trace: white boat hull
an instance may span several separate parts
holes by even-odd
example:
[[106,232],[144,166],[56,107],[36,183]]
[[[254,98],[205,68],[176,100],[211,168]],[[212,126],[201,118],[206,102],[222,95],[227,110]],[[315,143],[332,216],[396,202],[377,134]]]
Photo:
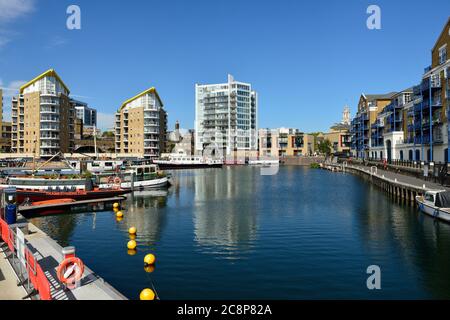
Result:
[[433,205],[429,204],[424,201],[422,196],[416,196],[416,201],[419,207],[419,210],[428,215],[434,218],[435,218],[448,222],[450,222],[450,213],[448,208],[440,208]]
[[[138,190],[155,188],[159,188],[166,187],[169,183],[168,177],[164,177],[162,178],[149,180],[139,181],[135,181],[134,183],[133,190]],[[127,189],[125,190],[131,189],[131,182],[121,182],[120,187],[123,189]],[[99,187],[102,188],[109,188],[116,185],[112,184],[100,184]]]

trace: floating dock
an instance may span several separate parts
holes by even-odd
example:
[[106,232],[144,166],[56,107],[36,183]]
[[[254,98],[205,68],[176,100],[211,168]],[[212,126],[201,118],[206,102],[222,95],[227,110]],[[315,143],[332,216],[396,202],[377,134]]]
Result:
[[[127,300],[127,298],[115,289],[99,276],[86,266],[81,279],[79,287],[73,290],[67,290],[63,284],[61,284],[57,277],[57,268],[63,259],[62,247],[45,233],[34,225],[28,222],[22,217],[20,217],[17,224],[9,225],[7,232],[9,240],[5,241],[3,237],[5,230],[5,224],[0,225],[4,242],[0,242],[0,265],[1,269],[0,278],[0,297],[4,299],[23,299],[28,294],[33,293],[28,297],[32,299],[43,298],[39,289],[33,291],[33,285],[30,285],[30,272],[27,259],[27,267],[22,266],[18,255],[19,249],[17,249],[15,241],[11,240],[18,235],[11,236],[11,231],[18,233],[17,229],[23,230],[26,248],[32,255],[37,263],[38,287],[45,281],[45,300]],[[16,286],[19,279],[22,281],[21,286]],[[10,250],[12,246],[14,250]]]
[[26,215],[32,212],[49,210],[50,209],[71,208],[69,207],[83,206],[91,204],[104,203],[121,202],[127,198],[123,196],[118,196],[116,197],[105,198],[95,199],[83,200],[71,202],[67,202],[47,204],[43,205],[31,206],[19,206],[19,213]]

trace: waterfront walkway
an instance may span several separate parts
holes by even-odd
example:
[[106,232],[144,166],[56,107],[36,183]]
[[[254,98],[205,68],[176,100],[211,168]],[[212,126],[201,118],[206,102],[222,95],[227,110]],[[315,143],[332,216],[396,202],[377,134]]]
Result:
[[[42,299],[60,300],[124,300],[128,299],[124,296],[86,266],[79,287],[73,290],[66,290],[57,277],[57,268],[59,264],[63,259],[62,247],[55,241],[33,224],[25,221],[23,217],[19,216],[17,224],[7,226],[8,233],[5,237],[2,229],[2,240],[7,239],[5,243],[0,243],[0,300],[20,300],[27,296],[27,292],[34,288],[41,296]],[[30,278],[17,257],[17,248],[15,240],[11,241],[10,238],[11,232],[15,232],[16,228],[20,228],[25,231],[26,248],[34,258],[38,265],[36,283],[32,279],[30,284],[28,281]],[[19,274],[24,286],[17,286],[18,279]],[[26,262],[27,266],[26,270],[30,270],[30,263],[27,257]],[[14,250],[6,248],[14,246]],[[5,227],[4,221],[1,228]]]
[[[430,181],[426,181],[422,179],[399,173],[394,172],[391,170],[378,169],[376,171],[376,176],[383,176],[388,179],[393,181],[397,180],[397,182],[428,190],[448,190],[450,189],[437,183]],[[365,171],[370,173],[371,169],[371,166],[356,165],[352,164],[347,166],[349,167]]]
[[0,247],[0,300],[20,300],[27,295],[26,290],[21,286],[17,286],[18,279],[9,262],[6,257],[5,252],[4,253]]

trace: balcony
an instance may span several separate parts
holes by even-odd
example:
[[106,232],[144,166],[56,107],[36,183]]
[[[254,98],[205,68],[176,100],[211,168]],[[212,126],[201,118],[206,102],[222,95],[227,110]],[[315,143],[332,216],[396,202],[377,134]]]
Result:
[[40,121],[42,122],[49,123],[59,123],[59,118],[53,117],[41,117]]
[[413,110],[414,108],[414,113],[420,113],[422,109],[422,105],[421,103],[419,104],[414,104]]
[[59,136],[55,135],[54,136],[46,135],[41,135],[40,139],[43,140],[59,140]]
[[59,126],[43,125],[42,123],[40,128],[42,132],[43,131],[59,131]]
[[440,75],[438,74],[434,74],[429,77],[422,80],[421,87],[422,92],[425,91],[429,90],[431,85],[431,89],[434,89],[441,88],[441,82]]
[[[431,102],[431,107],[434,108],[438,108],[442,107],[442,102],[440,97],[435,97],[437,98],[433,98]],[[428,99],[424,99],[423,104],[422,102],[423,108],[424,109],[429,109],[430,105],[430,100]]]
[[44,148],[58,148],[60,147],[59,143],[50,143],[42,142],[40,147],[41,149]]
[[155,129],[153,128],[155,127],[150,128],[146,127],[144,127],[144,133],[147,134],[159,134],[159,130]]
[[420,96],[421,94],[421,85],[417,85],[413,87],[413,95],[416,96]]

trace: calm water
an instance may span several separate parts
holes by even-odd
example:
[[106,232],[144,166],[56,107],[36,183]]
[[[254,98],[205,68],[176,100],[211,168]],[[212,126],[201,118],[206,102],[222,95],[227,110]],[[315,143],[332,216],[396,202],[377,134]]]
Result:
[[[259,168],[235,167],[219,169],[174,171],[173,176],[174,185],[167,191],[149,191],[135,194],[127,200],[123,221],[117,222],[113,212],[101,212],[40,218],[32,220],[62,245],[74,245],[84,262],[130,299],[138,298],[141,289],[154,285],[162,299],[320,299],[343,298],[359,299],[404,298],[450,298],[450,226],[422,215],[414,208],[398,204],[376,188],[355,176],[299,167],[282,167],[276,176],[261,176]],[[382,291],[369,291],[366,287],[366,268],[373,264],[380,265],[382,273]],[[138,250],[135,256],[128,255],[126,245],[129,238],[127,230],[131,225],[138,228]],[[143,267],[143,256],[150,252],[155,253],[157,260],[156,269],[148,274]]]

